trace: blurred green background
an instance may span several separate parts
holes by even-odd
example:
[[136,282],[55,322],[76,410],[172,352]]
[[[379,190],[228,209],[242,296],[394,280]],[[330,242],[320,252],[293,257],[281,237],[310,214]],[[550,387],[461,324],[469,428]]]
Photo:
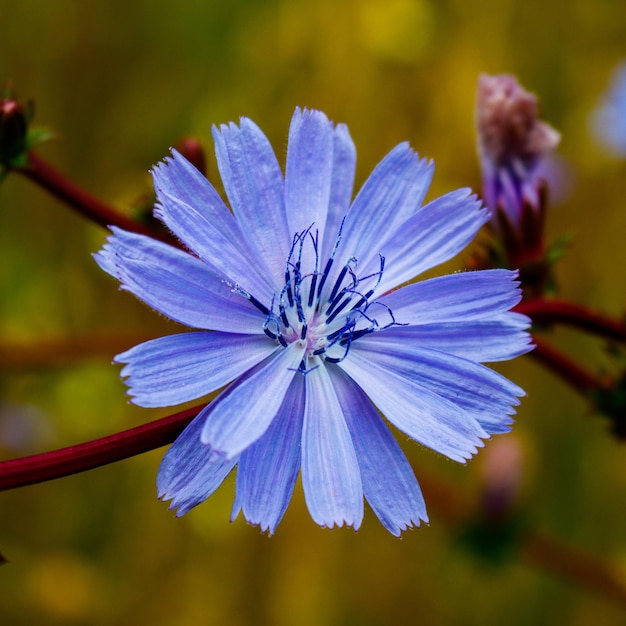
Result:
[[[148,171],[182,135],[201,137],[211,155],[209,177],[217,181],[210,139],[211,125],[249,116],[261,126],[282,157],[291,113],[296,105],[323,109],[333,121],[348,123],[358,151],[357,185],[394,144],[408,139],[420,153],[435,159],[437,168],[431,196],[462,186],[479,187],[473,123],[474,89],[479,72],[511,72],[540,97],[543,117],[564,134],[559,154],[567,175],[569,197],[554,206],[547,225],[550,239],[568,233],[574,242],[557,271],[562,296],[620,316],[626,299],[624,255],[626,163],[606,155],[589,134],[588,119],[617,62],[626,55],[626,3],[615,0],[502,0],[230,1],[0,0],[0,82],[10,79],[21,98],[36,100],[36,122],[58,131],[60,139],[38,149],[41,155],[101,198],[129,212],[151,193]],[[240,519],[230,525],[233,481],[185,517],[177,520],[156,498],[154,482],[163,449],[74,477],[0,494],[0,552],[11,561],[0,568],[0,625],[201,625],[564,624],[621,624],[625,614],[615,603],[533,565],[522,551],[493,564],[460,540],[465,525],[445,514],[446,497],[434,495],[429,524],[398,539],[388,534],[369,510],[360,531],[319,529],[309,518],[299,485],[278,533],[270,539]],[[119,290],[91,259],[106,235],[19,176],[8,176],[0,188],[0,458],[10,458],[85,441],[167,414],[128,406],[113,355],[143,339],[179,330]],[[527,390],[513,435],[499,438],[521,449],[520,516],[530,527],[626,571],[625,493],[626,454],[601,420],[564,384],[526,357],[499,369]],[[457,465],[405,441],[404,448],[423,482],[442,479],[454,486],[472,519],[495,440],[467,466]],[[601,343],[564,331],[553,340],[585,364],[611,367]]]

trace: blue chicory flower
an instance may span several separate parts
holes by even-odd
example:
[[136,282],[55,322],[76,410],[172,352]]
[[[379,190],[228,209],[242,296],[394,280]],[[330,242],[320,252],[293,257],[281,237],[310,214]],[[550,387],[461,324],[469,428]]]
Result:
[[599,106],[593,112],[591,118],[591,126],[597,138],[619,156],[626,157],[626,61],[623,61],[615,70],[608,90]]
[[493,224],[498,231],[499,219],[505,219],[514,232],[520,229],[525,206],[537,213],[540,209],[540,183],[545,174],[545,157],[555,150],[560,141],[560,134],[545,122],[539,120],[537,98],[521,87],[514,76],[504,74],[491,76],[484,74],[479,77],[476,106],[476,120],[478,135],[478,149],[481,165],[483,198],[493,217]]
[[262,130],[248,119],[213,129],[218,166],[232,213],[206,178],[177,153],[152,170],[158,201],[155,213],[190,252],[116,228],[95,260],[129,291],[167,317],[197,330],[151,340],[117,356],[134,403],[146,407],[171,406],[225,388],[190,424],[166,453],[157,478],[158,492],[181,515],[208,498],[237,466],[234,518],[241,510],[248,521],[273,534],[287,507],[299,472],[309,513],[320,526],[361,526],[364,496],[385,527],[395,535],[427,518],[424,501],[412,469],[382,416],[413,440],[462,463],[492,434],[507,432],[522,389],[480,363],[510,359],[529,350],[528,319],[509,310],[521,299],[515,272],[499,269],[454,274],[405,285],[417,275],[453,257],[468,244],[490,215],[467,189],[456,190],[422,206],[434,168],[403,142],[384,157],[351,203],[356,155],[346,125],[333,125],[322,112],[296,109],[289,133],[285,176]]

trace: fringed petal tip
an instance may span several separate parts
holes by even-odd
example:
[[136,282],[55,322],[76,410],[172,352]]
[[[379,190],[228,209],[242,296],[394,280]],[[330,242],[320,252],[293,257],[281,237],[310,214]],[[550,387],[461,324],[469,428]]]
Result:
[[196,504],[186,505],[185,503],[177,501],[176,497],[173,494],[163,493],[158,495],[158,499],[164,503],[168,504],[168,510],[174,512],[176,518],[180,518],[189,512],[193,508],[201,502],[194,503]]
[[429,525],[428,517],[424,512],[424,517],[413,519],[407,522],[400,524],[392,524],[381,521],[381,523],[387,531],[396,537],[400,538],[407,533],[422,526],[422,524]]

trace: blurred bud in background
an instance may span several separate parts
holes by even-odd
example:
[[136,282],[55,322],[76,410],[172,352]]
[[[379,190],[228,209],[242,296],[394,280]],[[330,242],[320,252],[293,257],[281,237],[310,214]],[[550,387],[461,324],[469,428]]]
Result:
[[479,497],[477,510],[461,529],[459,535],[460,543],[471,553],[482,561],[494,565],[501,565],[514,557],[523,541],[527,528],[527,519],[521,504],[521,491],[524,475],[524,449],[519,439],[513,434],[492,440],[483,457]]
[[626,61],[623,61],[615,70],[609,87],[598,106],[592,113],[590,119],[591,130],[600,143],[607,147],[618,156],[626,157]]
[[53,445],[56,439],[56,433],[48,415],[38,408],[32,405],[25,405],[6,402],[0,402],[0,457],[18,454],[29,454],[48,446]]
[[0,163],[5,164],[25,150],[26,146],[29,116],[27,112],[13,97],[13,95],[9,89],[5,89],[2,98],[0,98]]
[[541,208],[539,167],[545,157],[556,149],[560,141],[560,134],[550,126],[538,119],[538,107],[536,97],[522,88],[513,75],[483,75],[479,77],[477,94],[476,117],[478,136],[478,150],[481,164],[483,185],[483,199],[493,215],[496,229],[503,218],[515,229],[521,227],[525,204],[537,211]]
[[544,239],[545,218],[548,202],[548,186],[558,177],[549,175],[551,168],[552,153],[560,143],[560,133],[539,119],[537,98],[521,87],[513,75],[488,75],[482,74],[478,81],[476,108],[477,140],[482,176],[482,197],[492,216],[490,223],[494,236],[483,258],[477,258],[473,261],[476,267],[506,267],[520,270],[520,277],[526,298],[538,297],[555,289],[550,266],[563,255],[564,245],[560,242],[546,250]]
[[513,434],[508,436],[494,439],[486,450],[482,464],[482,487],[481,500],[482,510],[486,518],[496,520],[506,517],[514,511],[519,500],[524,468],[524,454],[521,442]]
[[191,137],[186,137],[181,139],[175,144],[174,148],[183,156],[195,166],[203,175],[207,176],[206,159],[204,149],[198,139]]

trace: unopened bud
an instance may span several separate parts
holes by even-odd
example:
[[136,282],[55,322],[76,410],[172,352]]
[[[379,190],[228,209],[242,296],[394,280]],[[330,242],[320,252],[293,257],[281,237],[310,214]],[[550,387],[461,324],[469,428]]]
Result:
[[9,97],[0,99],[0,163],[6,162],[19,154],[25,150],[28,126],[27,116],[24,110],[17,101]]
[[539,195],[540,178],[537,169],[543,158],[557,147],[560,141],[560,134],[545,122],[539,120],[538,106],[536,97],[522,88],[513,75],[480,75],[478,83],[476,113],[478,140],[478,150],[481,162],[483,181],[483,199],[493,214],[501,210],[513,227],[519,227],[524,205],[538,209],[540,200]]

